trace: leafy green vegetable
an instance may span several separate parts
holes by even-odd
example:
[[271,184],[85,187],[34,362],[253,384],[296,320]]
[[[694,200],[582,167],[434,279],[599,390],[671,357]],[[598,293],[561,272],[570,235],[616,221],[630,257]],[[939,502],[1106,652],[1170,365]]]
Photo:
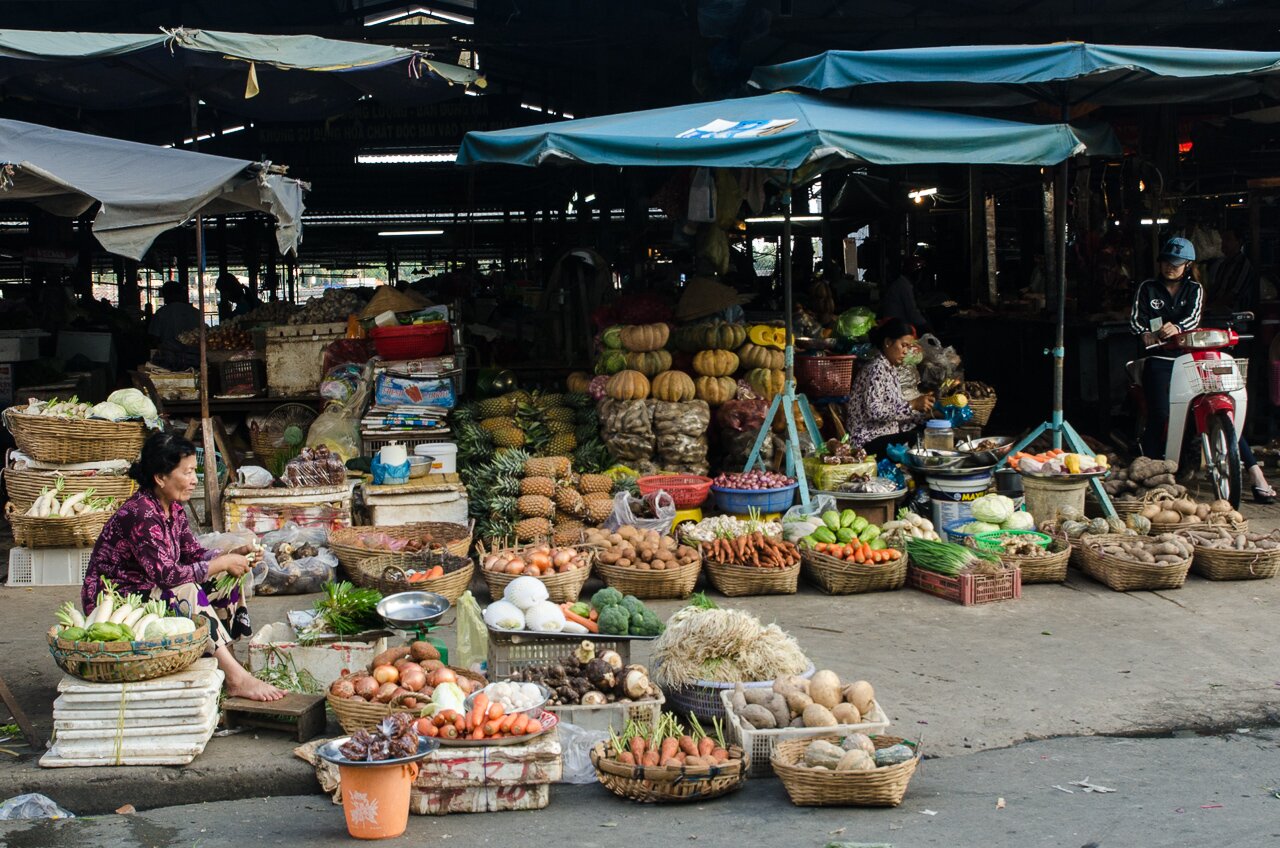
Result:
[[324,597],[315,602],[314,608],[317,613],[317,623],[321,629],[340,635],[355,634],[381,623],[375,607],[382,598],[381,593],[373,589],[357,587],[348,581],[330,582],[324,584]]
[[623,604],[624,597],[621,592],[614,588],[610,587],[606,587],[597,591],[591,598],[591,604],[594,608],[603,612],[606,608]]
[[598,622],[600,633],[614,635],[628,635],[631,615],[626,608],[620,605],[605,606],[600,613]]

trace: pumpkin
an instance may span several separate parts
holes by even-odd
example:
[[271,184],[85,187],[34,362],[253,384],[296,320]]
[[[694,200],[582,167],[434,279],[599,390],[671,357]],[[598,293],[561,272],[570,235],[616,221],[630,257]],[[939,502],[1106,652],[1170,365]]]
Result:
[[782,370],[785,366],[785,355],[783,351],[761,346],[751,342],[746,342],[737,352],[742,367],[748,369],[762,368],[772,370]]
[[764,325],[754,325],[749,330],[747,334],[749,340],[756,345],[781,349],[785,348],[786,340],[786,329]]
[[682,371],[668,370],[659,374],[653,379],[651,384],[652,396],[659,400],[671,402],[683,402],[693,400],[696,393],[695,385],[691,377]]
[[773,396],[783,391],[785,382],[785,372],[780,370],[756,368],[747,372],[745,378],[752,390],[760,397],[767,400],[771,400]]
[[656,351],[665,347],[669,338],[669,328],[666,324],[656,323],[640,325],[630,325],[622,327],[620,335],[622,345],[627,351],[639,352]]
[[739,357],[730,350],[713,349],[700,351],[693,357],[693,367],[697,373],[704,376],[721,377],[733,374],[739,368]]
[[733,399],[737,391],[737,382],[730,377],[699,376],[695,382],[695,390],[697,398],[704,401],[713,406],[719,405]]
[[747,341],[747,331],[744,325],[719,321],[702,325],[696,328],[696,337],[700,345],[694,349],[722,350],[735,350]]
[[575,371],[568,375],[566,379],[566,387],[568,392],[578,394],[588,393],[587,392],[593,376],[584,371]]
[[640,372],[648,377],[652,377],[671,368],[672,362],[672,357],[670,353],[664,350],[643,352],[627,352],[626,357],[627,368]]
[[701,350],[706,346],[702,344],[702,334],[704,327],[699,325],[677,327],[671,335],[671,343],[679,352],[691,353]]
[[619,350],[607,349],[601,355],[595,365],[595,372],[599,375],[611,375],[628,368],[626,354]]
[[606,385],[606,393],[608,397],[619,400],[642,400],[649,396],[650,388],[650,383],[647,377],[638,371],[632,370],[623,370],[612,376]]

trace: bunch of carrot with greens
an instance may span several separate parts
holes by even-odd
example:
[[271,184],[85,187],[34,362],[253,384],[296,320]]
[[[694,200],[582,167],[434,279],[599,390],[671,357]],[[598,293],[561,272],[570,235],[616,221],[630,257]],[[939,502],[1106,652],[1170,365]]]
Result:
[[621,735],[611,731],[609,743],[617,760],[626,765],[673,767],[709,767],[725,762],[730,758],[723,734],[723,728],[719,719],[713,718],[713,736],[706,733],[696,717],[690,713],[691,729],[687,731],[672,713],[663,713],[656,726],[629,721]]

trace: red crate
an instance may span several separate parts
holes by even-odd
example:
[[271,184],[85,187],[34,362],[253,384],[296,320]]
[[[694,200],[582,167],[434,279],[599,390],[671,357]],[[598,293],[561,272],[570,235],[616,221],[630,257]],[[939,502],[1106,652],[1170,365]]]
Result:
[[982,604],[1005,600],[1021,598],[1021,573],[1017,568],[1000,575],[973,574],[967,573],[951,577],[910,565],[908,569],[908,582],[913,588],[965,606]]

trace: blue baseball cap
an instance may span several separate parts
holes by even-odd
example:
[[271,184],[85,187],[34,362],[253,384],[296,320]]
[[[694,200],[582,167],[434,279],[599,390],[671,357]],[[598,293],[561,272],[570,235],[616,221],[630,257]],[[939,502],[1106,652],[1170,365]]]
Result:
[[1196,253],[1194,247],[1190,241],[1184,238],[1174,237],[1166,242],[1159,257],[1161,261],[1165,261],[1177,266],[1196,260]]

